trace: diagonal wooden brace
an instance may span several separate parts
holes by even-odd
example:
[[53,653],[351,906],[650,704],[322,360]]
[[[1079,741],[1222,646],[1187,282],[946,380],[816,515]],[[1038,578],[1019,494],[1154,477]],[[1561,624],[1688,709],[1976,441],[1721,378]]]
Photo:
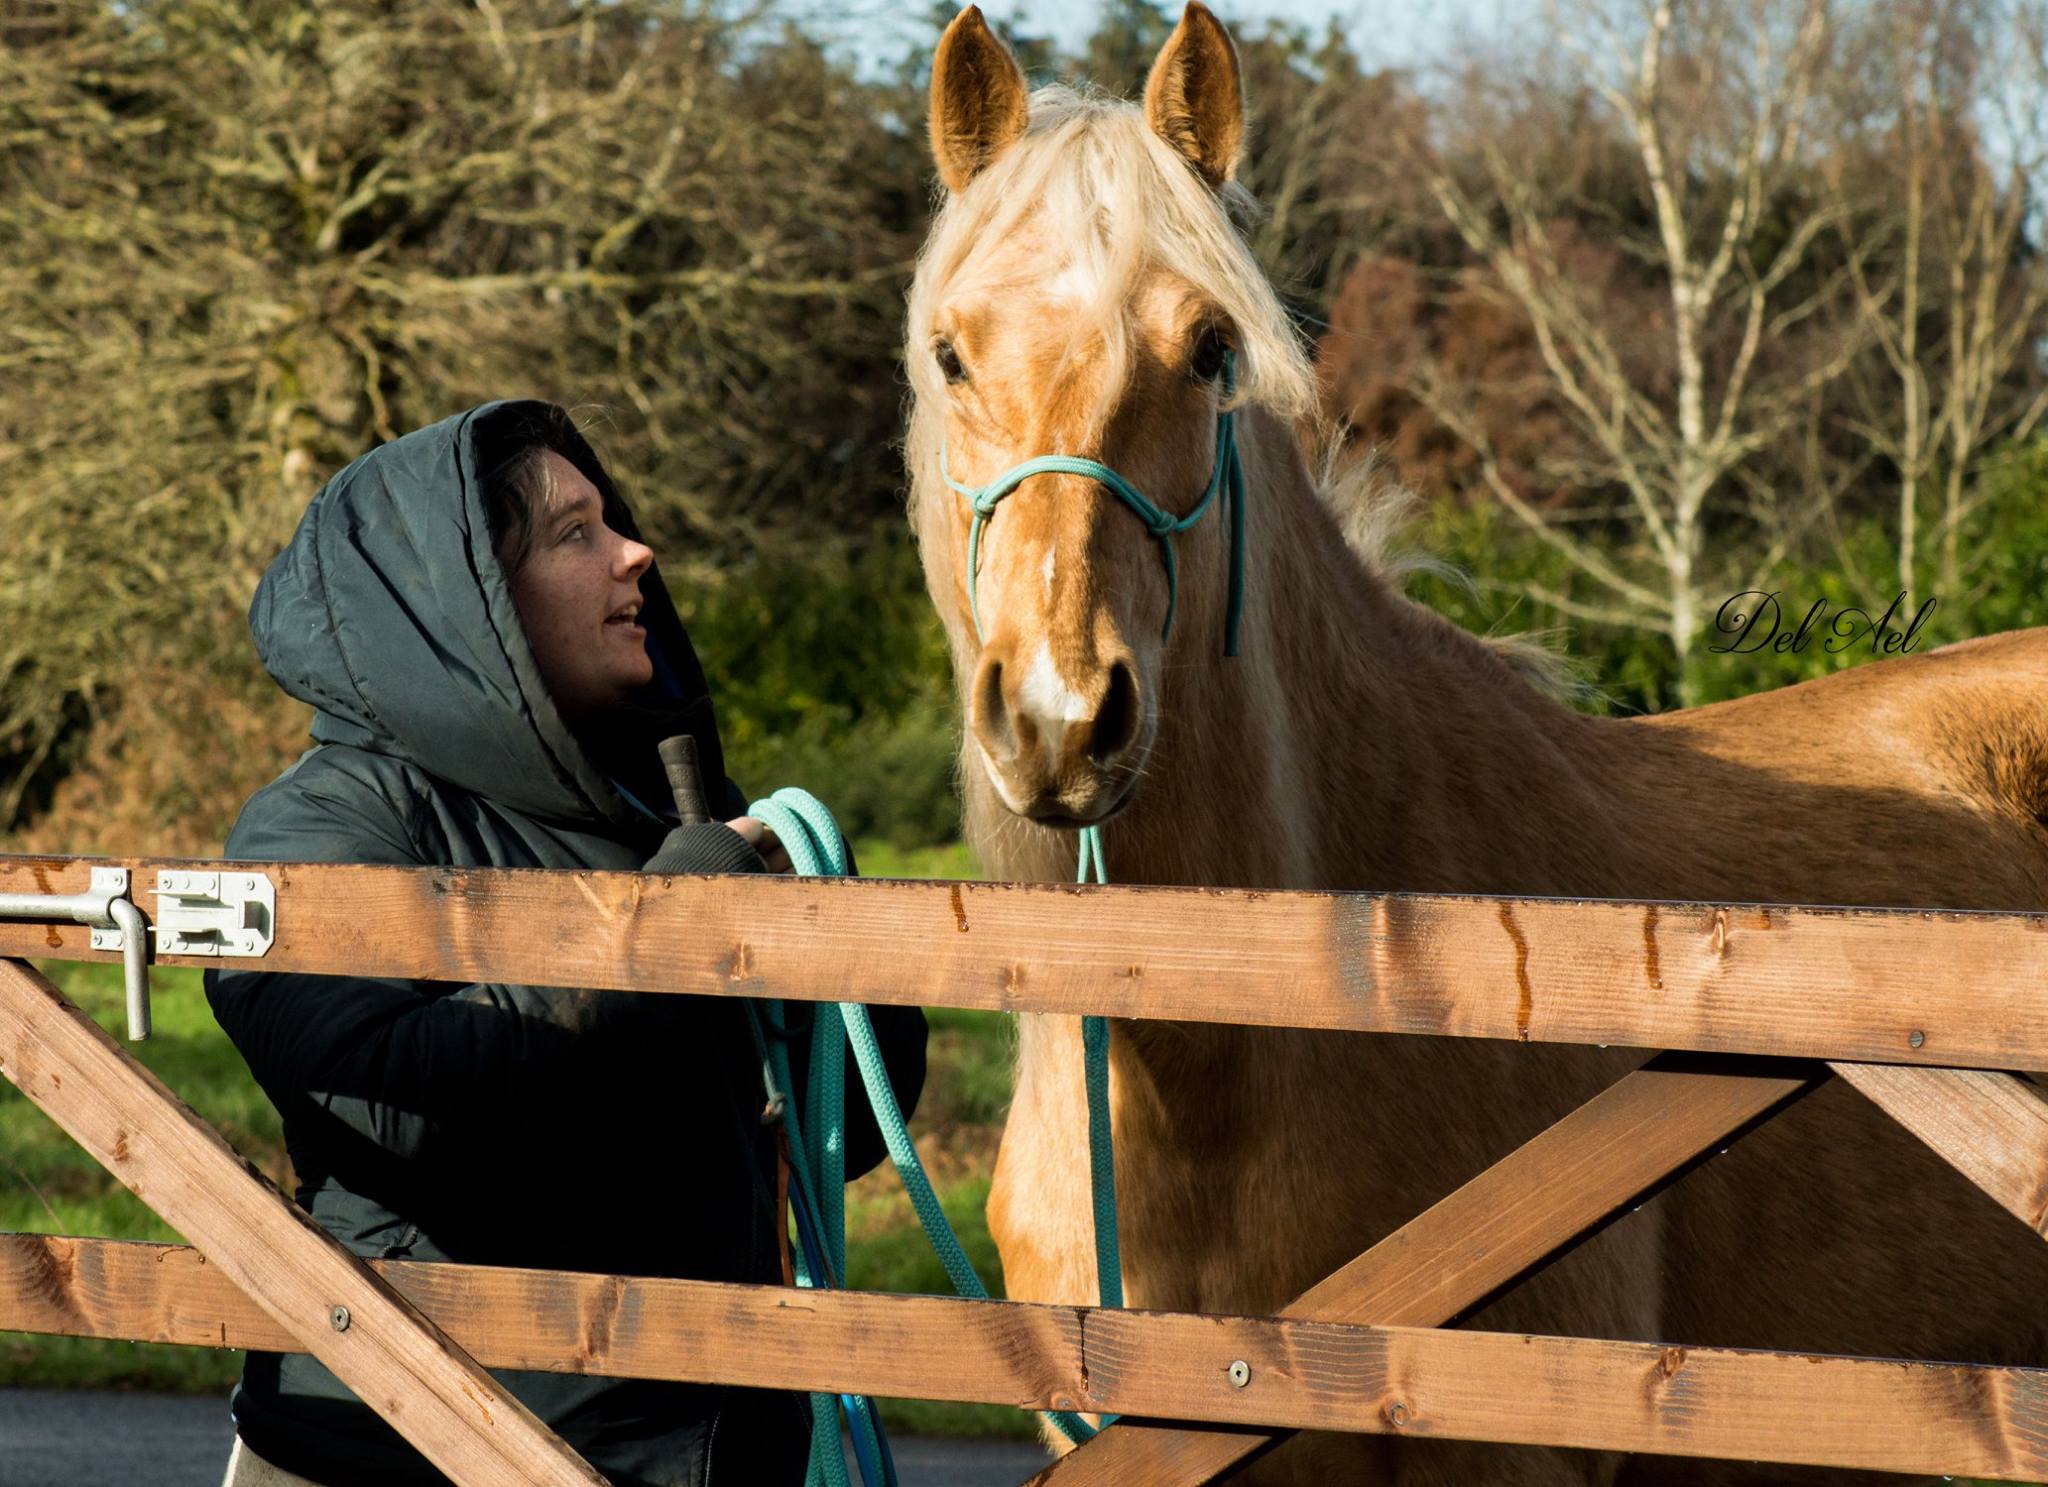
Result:
[[[1823,1076],[1817,1065],[1763,1062],[1715,1061],[1665,1053],[1624,1078],[1489,1168],[1300,1297],[1280,1313],[1283,1318],[1439,1327],[1553,1255],[1716,1144],[1814,1088]],[[1026,1487],[1184,1487],[1206,1483],[1282,1443],[1292,1432],[1206,1429],[1125,1419],[1034,1476]]]
[[1831,1061],[1830,1068],[1915,1135],[2036,1233],[2048,1238],[2048,1107],[2034,1085],[2009,1073],[1979,1069],[1921,1068]]
[[0,959],[0,1072],[186,1238],[293,1337],[462,1487],[494,1487],[507,1482],[602,1486],[606,1480],[412,1305],[326,1233],[247,1163],[187,1106],[39,973],[22,961]]

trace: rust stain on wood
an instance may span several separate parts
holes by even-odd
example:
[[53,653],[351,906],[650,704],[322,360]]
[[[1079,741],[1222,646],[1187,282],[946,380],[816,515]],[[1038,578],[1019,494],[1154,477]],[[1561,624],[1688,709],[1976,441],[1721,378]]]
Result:
[[593,1361],[608,1358],[612,1352],[616,1328],[626,1295],[626,1286],[623,1276],[611,1276],[592,1298],[590,1309],[583,1319],[577,1362],[585,1367]]
[[1655,1411],[1660,1429],[1674,1436],[1685,1437],[1695,1431],[1700,1404],[1700,1381],[1695,1373],[1686,1369],[1687,1351],[1681,1346],[1668,1346],[1659,1350],[1647,1373],[1644,1392],[1648,1403]]
[[964,907],[963,893],[960,884],[956,883],[951,886],[949,897],[957,931],[961,933],[968,932],[969,926]]
[[1516,921],[1510,904],[1502,903],[1498,909],[1498,915],[1515,948],[1516,956],[1516,971],[1519,993],[1516,1016],[1516,1033],[1519,1040],[1526,1042],[1530,1040],[1533,1011],[1533,991],[1528,968],[1529,953],[1527,941]]
[[1645,975],[1648,986],[1653,990],[1663,990],[1657,935],[1659,912],[1657,905],[1646,906],[1643,927],[1643,935],[1645,958]]
[[463,1380],[461,1386],[463,1390],[475,1404],[482,1415],[486,1426],[494,1424],[490,1403],[469,1381]]
[[77,1265],[77,1249],[69,1240],[53,1237],[39,1243],[31,1255],[29,1266],[31,1273],[27,1285],[42,1301],[68,1316],[83,1317],[83,1312],[75,1284]]

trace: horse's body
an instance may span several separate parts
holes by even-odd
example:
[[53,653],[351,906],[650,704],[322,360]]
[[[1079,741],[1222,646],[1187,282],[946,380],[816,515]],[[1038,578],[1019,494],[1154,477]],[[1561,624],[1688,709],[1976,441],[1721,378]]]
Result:
[[[939,223],[912,300],[914,513],[932,591],[949,629],[969,722],[964,768],[969,836],[993,877],[1070,877],[1077,821],[1101,819],[1113,876],[1149,883],[2025,909],[2048,907],[2048,629],[2015,633],[1865,666],[1783,691],[1651,719],[1590,718],[1557,703],[1492,647],[1412,602],[1350,546],[1307,470],[1293,431],[1300,394],[1241,294],[1123,253],[1113,220],[1093,257],[1025,210],[982,205],[985,218]],[[1111,1084],[1128,1305],[1267,1315],[1640,1062],[1643,1052],[1143,1022],[1116,1025]],[[2031,1365],[2048,1362],[2048,1246],[1839,1081],[1824,1088],[1472,1319],[1481,1328]],[[1106,459],[1151,492],[1200,490],[1211,410],[1179,373],[1219,303],[1250,374],[1239,433],[1251,493],[1243,655],[1220,656],[1222,544],[1213,530],[1184,538],[1178,618],[1160,639],[1165,589],[1149,535],[1080,480],[1044,478],[990,520],[977,582],[985,640],[969,620],[963,510],[935,475],[938,441],[975,479],[1052,448]],[[1028,1015],[989,1214],[1012,1297],[1072,1303],[1096,1300],[1077,1020]],[[1115,189],[1115,149],[1087,132],[1131,129],[1130,111],[1052,98],[1028,136],[973,12],[950,29],[934,75],[934,138],[960,213],[977,175],[1028,172],[1040,216],[1060,210],[1057,149],[1093,151],[1082,190]],[[1316,1483],[1772,1482],[1807,1480],[1785,1469],[1309,1434],[1251,1468],[1247,1481]],[[1221,186],[1216,144],[1221,28],[1194,7],[1155,68],[1145,120],[1208,190]],[[1073,283],[1105,284],[1121,328],[1099,342],[1083,323],[1105,312]],[[1145,229],[1153,245],[1185,203],[1177,180]],[[942,341],[943,387],[924,358]]]

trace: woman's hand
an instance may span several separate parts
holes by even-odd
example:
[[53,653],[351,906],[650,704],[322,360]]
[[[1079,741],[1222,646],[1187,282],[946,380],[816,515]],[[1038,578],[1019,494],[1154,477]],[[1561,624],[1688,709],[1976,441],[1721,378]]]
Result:
[[750,816],[741,816],[722,823],[741,836],[760,856],[771,873],[787,873],[792,871],[792,862],[786,850],[774,833],[759,820]]

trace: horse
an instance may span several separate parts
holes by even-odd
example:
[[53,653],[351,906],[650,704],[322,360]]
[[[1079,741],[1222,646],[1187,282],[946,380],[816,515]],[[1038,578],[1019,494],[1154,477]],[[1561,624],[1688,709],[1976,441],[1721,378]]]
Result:
[[[1396,565],[1347,535],[1345,492],[1311,470],[1312,368],[1238,227],[1250,198],[1235,179],[1246,119],[1239,61],[1225,28],[1192,3],[1154,61],[1140,105],[1025,83],[1011,55],[972,7],[949,24],[934,56],[928,128],[944,192],[908,294],[908,512],[959,685],[965,831],[987,872],[1013,881],[1071,878],[1077,827],[1096,826],[1118,881],[1247,887],[2041,910],[2048,901],[2048,629],[2014,632],[1878,662],[1763,695],[1650,717],[1601,718],[1570,707],[1509,647],[1482,640],[1404,595]],[[1641,1062],[1644,1051],[1203,1025],[1175,1021],[1163,986],[1159,1018],[1115,1023],[1110,1087],[1127,1305],[1267,1315]],[[2015,1364],[2043,1363],[2048,1247],[1842,1081],[1833,1081],[1468,1319],[1491,1330]],[[987,1210],[1011,1297],[1066,1305],[1097,1303],[1078,1019],[1028,1014],[1018,1018],[1016,1084]],[[1840,1479],[1788,1467],[1307,1432],[1250,1466],[1242,1480],[1274,1484],[1751,1483]],[[1231,544],[1223,511],[1186,522],[1213,481],[1227,411],[1244,477],[1240,654],[1226,655]],[[1052,452],[1069,461],[1016,482],[998,505],[967,499],[1022,462]],[[1177,527],[1137,517],[1084,459],[1109,465]]]

